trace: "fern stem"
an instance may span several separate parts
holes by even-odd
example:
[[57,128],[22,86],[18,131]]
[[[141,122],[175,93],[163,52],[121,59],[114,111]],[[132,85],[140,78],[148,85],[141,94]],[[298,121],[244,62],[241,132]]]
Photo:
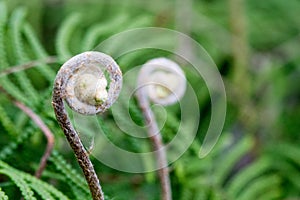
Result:
[[[24,64],[16,65],[8,68],[4,70],[0,71],[0,77],[8,75],[14,73],[29,69],[37,66],[41,64],[47,64],[58,63],[59,61],[57,57],[55,56],[50,56],[42,59],[36,60],[31,61]],[[44,66],[39,66],[42,67]]]
[[[80,166],[84,174],[94,200],[104,200],[104,195],[101,188],[100,183],[93,166],[89,158],[89,154],[85,149],[80,139],[78,134],[72,125],[70,121],[63,101],[65,100],[73,110],[81,114],[90,115],[104,112],[114,103],[118,96],[122,85],[122,74],[119,67],[111,57],[105,54],[98,52],[86,52],[73,57],[62,66],[57,75],[54,83],[53,96],[53,100],[52,102],[57,120],[59,123],[70,145],[74,152]],[[101,96],[106,92],[106,85],[102,85],[107,81],[102,72],[101,66],[110,73],[110,83],[108,92],[106,97]],[[74,94],[75,89],[78,94]],[[95,78],[92,82],[88,81]],[[85,88],[80,86],[84,84]]]
[[104,200],[104,195],[101,188],[100,183],[93,166],[88,156],[88,154],[83,145],[78,135],[73,126],[72,126],[68,116],[63,102],[62,95],[60,89],[56,87],[54,90],[53,97],[53,103],[52,103],[55,111],[56,117],[60,125],[63,130],[66,137],[70,145],[74,152],[79,164],[82,169],[89,186],[91,192],[94,200]]
[[39,179],[41,175],[46,166],[48,158],[50,157],[52,150],[54,146],[54,137],[52,132],[51,131],[41,119],[37,114],[36,114],[29,108],[20,102],[16,101],[14,101],[14,104],[21,110],[31,118],[41,130],[44,134],[47,139],[47,144],[45,152],[40,161],[40,163],[39,167],[36,172],[35,175]]
[[167,161],[166,153],[163,148],[163,144],[161,135],[154,115],[150,107],[149,101],[143,92],[144,91],[137,93],[137,97],[138,101],[146,122],[148,126],[148,132],[149,138],[151,141],[156,154],[157,161],[158,167],[159,168],[158,173],[160,181],[161,189],[162,189],[161,196],[162,200],[171,200],[172,198],[171,186],[170,184],[169,171]]

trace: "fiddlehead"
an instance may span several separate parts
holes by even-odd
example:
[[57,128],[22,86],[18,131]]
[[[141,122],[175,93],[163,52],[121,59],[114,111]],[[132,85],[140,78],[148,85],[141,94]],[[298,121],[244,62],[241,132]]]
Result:
[[161,195],[163,200],[168,200],[172,199],[172,195],[166,153],[163,146],[162,137],[156,121],[154,114],[150,108],[150,103],[149,98],[152,102],[163,105],[168,105],[172,104],[176,102],[184,95],[186,87],[186,81],[185,76],[183,72],[177,64],[170,60],[165,58],[158,58],[149,61],[142,67],[138,76],[138,86],[140,87],[137,92],[137,97],[144,116],[146,122],[148,126],[148,134],[153,146],[156,156],[158,167],[158,172],[161,185],[162,191]]
[[[87,153],[78,135],[70,121],[63,102],[65,100],[70,107],[76,112],[87,115],[102,113],[110,107],[118,97],[122,84],[122,74],[119,67],[111,57],[105,54],[98,52],[86,52],[73,57],[62,66],[57,75],[54,83],[53,96],[53,105],[56,117],[65,135],[77,158],[78,162],[82,169],[91,191],[93,198],[103,200],[104,196],[98,179]],[[109,74],[110,80],[107,82],[104,72],[105,69]],[[108,92],[106,87],[109,81],[109,87]]]

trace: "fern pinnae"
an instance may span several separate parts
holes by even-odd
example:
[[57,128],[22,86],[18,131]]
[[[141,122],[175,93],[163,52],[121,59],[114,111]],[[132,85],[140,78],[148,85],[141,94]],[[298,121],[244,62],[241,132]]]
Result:
[[69,198],[63,194],[63,193],[59,191],[51,185],[47,183],[40,180],[33,176],[20,171],[15,172],[17,173],[32,185],[36,188],[34,189],[42,188],[43,191],[47,192],[47,194],[53,194],[50,196],[54,196],[61,200],[69,200]]
[[8,197],[2,189],[0,186],[0,199],[3,200],[8,200]]
[[289,160],[294,162],[299,168],[300,166],[300,148],[297,146],[292,144],[286,143],[282,143],[280,144],[276,144],[276,147],[275,145],[270,148],[270,152],[276,152],[276,155],[279,155]]
[[281,190],[276,188],[277,189],[272,189],[268,191],[265,191],[265,193],[260,195],[260,196],[255,199],[258,200],[281,200],[282,198],[282,192]]
[[0,121],[4,128],[6,129],[7,133],[9,133],[12,137],[16,137],[18,134],[17,132],[14,124],[7,114],[4,108],[0,105]]
[[25,200],[36,200],[35,196],[34,198],[34,193],[26,182],[20,177],[16,174],[14,170],[9,169],[11,168],[6,168],[4,169],[0,169],[0,174],[4,174],[11,178],[11,179],[16,185],[20,190]]
[[[287,180],[291,182],[294,187],[296,187],[297,190],[300,191],[300,175],[299,171],[296,166],[295,166],[291,163],[287,161],[283,160],[279,161],[281,162],[274,162],[274,168],[279,171],[279,173],[283,175]],[[274,160],[276,159],[278,158],[274,158]]]
[[66,176],[67,180],[71,181],[71,182],[83,191],[88,194],[89,193],[88,186],[82,177],[83,176],[80,176],[76,170],[72,168],[70,164],[67,163],[64,159],[58,152],[54,150],[49,160],[55,165],[56,169],[62,173]]
[[4,160],[8,158],[7,157],[11,156],[19,146],[21,144],[25,142],[29,137],[35,133],[34,129],[32,128],[28,128],[21,132],[23,133],[19,135],[16,140],[11,141],[11,142],[3,147],[0,152],[0,160]]
[[78,13],[75,13],[71,15],[67,17],[67,18],[62,24],[59,30],[58,29],[58,33],[56,41],[56,49],[60,59],[62,60],[66,60],[71,57],[72,57],[73,54],[71,52],[69,48],[69,42],[71,42],[72,34],[74,33],[76,26],[80,23],[81,17],[82,16]]
[[[37,38],[37,34],[36,36],[30,24],[26,23],[25,23],[23,32],[24,30],[24,35],[26,36],[29,43],[32,48],[34,53],[37,57],[39,59],[44,59],[48,56],[45,50],[40,43]],[[49,82],[53,82],[55,75],[54,71],[47,65],[43,64],[41,64],[41,66],[36,69],[40,71],[40,72]]]
[[273,167],[271,162],[274,162],[267,157],[261,157],[260,159],[249,165],[244,169],[237,174],[229,181],[228,186],[226,189],[227,190],[230,197],[234,197],[238,195],[246,185],[258,176],[262,175],[265,172],[269,170]]
[[[234,166],[247,152],[251,150],[251,148],[254,144],[253,139],[248,136],[246,136],[243,138],[234,145],[232,147],[225,155],[221,154],[222,159],[221,159],[217,168],[216,169],[215,178],[217,183],[221,185],[224,183],[226,178],[230,176],[230,173]],[[221,166],[223,167],[218,167]]]
[[55,200],[48,191],[44,190],[44,188],[39,185],[35,184],[29,183],[30,187],[44,200]]
[[256,199],[260,196],[266,192],[273,190],[278,190],[280,185],[279,185],[281,181],[280,176],[272,174],[274,175],[265,175],[258,178],[251,182],[249,186],[237,197],[234,199],[245,200],[251,200]]
[[[25,16],[25,11],[23,8],[19,8],[14,11],[11,18],[11,32],[12,32],[11,36],[11,40],[13,44],[14,48],[13,47],[17,60],[17,64],[20,64],[25,62],[28,61],[24,49],[21,32],[22,27]],[[22,90],[27,94],[35,106],[39,101],[39,95],[31,83],[25,72],[21,71],[17,73],[16,72],[16,77]]]
[[[2,0],[0,3],[0,69],[5,69],[10,66],[9,65],[7,60],[6,49],[4,38],[5,34],[5,30],[7,22],[7,12],[5,3]],[[20,90],[6,77],[0,77],[0,85],[13,96],[17,99],[23,102],[29,103],[29,102],[24,96]]]
[[119,15],[115,17],[115,18],[103,23],[95,25],[88,29],[86,34],[83,40],[82,45],[83,46],[82,49],[83,51],[87,51],[93,49],[97,43],[97,41],[99,37],[110,33],[114,33],[118,30],[120,30],[120,27],[128,20],[128,16],[126,15]]
[[72,192],[73,193],[75,198],[77,199],[75,200],[90,199],[92,198],[90,194],[82,191],[83,190],[77,187],[77,186],[72,183],[68,183],[69,187],[71,188]]
[[0,69],[5,69],[7,66],[6,51],[5,53],[4,42],[5,30],[7,19],[7,11],[6,6],[3,0],[2,2],[1,0],[0,5]]

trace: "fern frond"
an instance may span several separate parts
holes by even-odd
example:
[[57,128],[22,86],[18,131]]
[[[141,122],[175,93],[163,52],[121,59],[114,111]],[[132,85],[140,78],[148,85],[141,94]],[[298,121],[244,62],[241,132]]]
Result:
[[[12,32],[11,36],[11,40],[13,44],[14,48],[13,49],[16,57],[17,63],[17,64],[21,64],[28,61],[27,55],[26,54],[24,50],[24,47],[21,34],[22,27],[25,16],[25,10],[21,8],[19,8],[14,11],[11,18],[11,32]],[[35,106],[39,101],[39,95],[33,86],[25,73],[26,72],[21,71],[17,73],[16,72],[16,77],[22,90],[28,95],[28,99],[29,97]]]
[[45,195],[47,193],[48,195],[51,194],[61,200],[69,200],[69,198],[63,194],[63,193],[59,191],[51,185],[44,182],[40,180],[35,177],[20,171],[19,170],[19,175],[21,176],[32,185],[34,189],[38,189],[41,188],[43,192],[47,192],[43,194]]
[[[48,56],[45,50],[40,43],[37,38],[37,34],[36,36],[30,24],[26,23],[24,26],[24,34],[27,38],[28,41],[32,48],[34,53],[37,57],[38,59],[42,59],[47,57]],[[47,65],[43,64],[36,69],[39,70],[42,75],[50,82],[52,83],[54,79],[55,75],[54,71]]]
[[[0,50],[0,69],[5,69],[10,66],[9,65],[7,59],[5,42],[4,37],[6,35],[5,33],[5,29],[7,21],[7,12],[5,3],[2,0],[0,3]],[[25,102],[23,103],[29,104],[30,102],[26,99],[24,94],[13,84],[11,82],[7,77],[1,77],[0,81],[0,85],[15,98],[20,101]]]
[[251,200],[256,199],[260,196],[267,192],[274,190],[279,190],[279,185],[281,181],[280,177],[276,175],[266,175],[258,178],[251,182],[249,186],[237,197],[234,199],[245,200]]
[[9,156],[13,154],[20,144],[24,143],[30,136],[34,134],[34,130],[32,128],[28,128],[20,134],[16,140],[10,142],[9,144],[5,145],[3,149],[1,149],[0,154],[0,160],[4,160]]
[[[284,160],[280,160],[280,162],[274,162],[274,168],[279,171],[279,173],[292,183],[292,185],[296,187],[299,192],[300,190],[300,174],[298,169],[292,164],[291,163]],[[274,160],[277,159],[279,158],[274,158]]]
[[25,181],[20,177],[16,174],[14,172],[7,168],[3,169],[0,169],[0,174],[2,174],[6,175],[11,178],[11,179],[16,185],[20,190],[25,200],[35,200],[34,193]]
[[7,63],[6,54],[4,46],[5,27],[7,20],[7,11],[6,6],[4,1],[1,1],[0,4],[0,48],[0,69],[5,69],[7,67]]
[[0,189],[0,199],[3,200],[8,200],[8,196],[3,192],[1,186]]
[[51,185],[40,180],[33,176],[13,168],[9,166],[9,165],[2,161],[0,161],[0,167],[3,169],[0,169],[0,173],[9,176],[19,189],[20,189],[24,199],[32,200],[36,199],[34,196],[34,192],[31,190],[33,189],[45,200],[52,199],[56,199],[52,196],[58,197],[56,198],[62,200],[68,200],[70,199]]
[[265,191],[265,193],[261,195],[257,198],[255,199],[260,200],[281,200],[282,198],[282,192],[278,189],[272,190],[272,189],[268,191]]
[[83,40],[82,46],[82,51],[86,51],[91,50],[94,48],[97,43],[97,39],[101,36],[103,36],[110,33],[114,33],[118,30],[120,30],[124,23],[128,20],[128,16],[126,15],[118,15],[118,16],[111,20],[108,20],[107,22],[95,25],[88,29],[86,34]]
[[39,185],[30,183],[29,185],[42,199],[49,200],[55,200],[48,191],[44,190],[44,188]]
[[254,144],[253,140],[247,136],[245,136],[245,137],[231,148],[229,150],[226,154],[222,154],[219,156],[223,157],[219,160],[217,168],[215,175],[216,183],[220,184],[221,185],[224,183],[226,178],[230,176],[230,173],[237,162],[248,152]]
[[18,134],[17,132],[14,124],[7,114],[4,108],[0,105],[0,122],[6,130],[12,137],[16,137]]
[[87,184],[84,180],[84,178],[80,176],[78,172],[73,169],[63,158],[63,157],[58,154],[58,152],[54,151],[53,152],[50,158],[49,159],[55,166],[57,170],[64,174],[67,178],[67,180],[69,180],[75,185],[83,191],[88,194],[89,194],[89,190]]
[[56,43],[56,47],[57,53],[61,60],[66,60],[72,56],[73,55],[69,49],[69,42],[71,42],[72,34],[74,34],[76,27],[80,22],[81,16],[80,14],[76,13],[67,17],[67,19],[62,23],[61,27],[58,31],[58,33]]
[[78,200],[86,199],[90,199],[92,198],[91,195],[84,192],[79,188],[75,185],[71,183],[68,184],[72,191],[74,195],[74,197]]
[[297,146],[290,144],[286,143],[283,143],[279,144],[270,148],[270,152],[273,152],[273,155],[276,151],[276,155],[279,155],[283,157],[292,161],[300,167],[300,148]]
[[263,157],[261,158],[250,165],[248,166],[239,173],[233,177],[233,179],[229,181],[228,188],[225,190],[227,190],[230,197],[234,197],[238,196],[238,195],[247,184],[248,183],[252,180],[261,175],[265,172],[271,169],[272,167],[272,162],[269,158],[265,157]]

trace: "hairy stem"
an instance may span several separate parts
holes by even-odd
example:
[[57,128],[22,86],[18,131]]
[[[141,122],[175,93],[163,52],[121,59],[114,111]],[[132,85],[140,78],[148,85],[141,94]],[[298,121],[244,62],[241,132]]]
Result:
[[146,122],[148,126],[148,134],[153,146],[158,164],[158,174],[162,191],[161,194],[161,199],[164,200],[170,200],[172,199],[172,195],[170,182],[169,171],[167,161],[166,153],[163,148],[163,144],[161,135],[155,118],[154,114],[151,109],[150,106],[148,99],[144,93],[145,92],[141,91],[137,93],[137,95],[138,101]]
[[54,109],[56,117],[70,145],[74,152],[78,162],[83,172],[90,189],[92,196],[94,200],[104,200],[104,195],[101,188],[99,180],[96,174],[93,166],[89,158],[88,154],[83,145],[77,133],[72,125],[70,121],[64,105],[62,96],[61,91],[61,85],[60,81],[56,81],[54,87],[53,98],[53,102],[52,102]]

